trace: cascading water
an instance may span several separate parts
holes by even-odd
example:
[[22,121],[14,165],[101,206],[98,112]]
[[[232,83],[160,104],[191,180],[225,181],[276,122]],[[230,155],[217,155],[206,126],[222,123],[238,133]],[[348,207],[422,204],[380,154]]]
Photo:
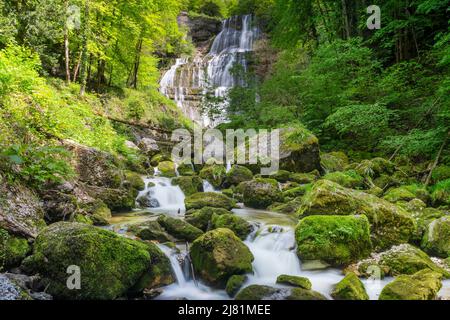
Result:
[[[174,65],[165,73],[160,82],[160,91],[165,95],[175,101],[184,114],[197,123],[204,126],[213,126],[226,120],[225,115],[213,122],[206,116],[200,115],[199,106],[208,89],[213,90],[216,97],[225,98],[229,89],[235,86],[244,86],[245,82],[243,77],[232,72],[234,66],[240,66],[244,73],[248,70],[247,54],[253,50],[254,41],[258,38],[260,31],[255,25],[251,15],[230,17],[222,22],[222,31],[218,34],[213,43],[210,52],[203,58],[197,56],[193,59],[183,58],[177,59]],[[226,105],[226,100],[219,107],[224,109]]]
[[173,214],[184,213],[185,209],[185,205],[184,202],[185,196],[179,186],[172,185],[171,179],[162,177],[145,178],[144,181],[146,186],[144,190],[140,192],[137,198],[137,202],[146,204],[145,207],[151,207],[155,211]]
[[207,180],[203,180],[203,191],[206,192],[218,192]]

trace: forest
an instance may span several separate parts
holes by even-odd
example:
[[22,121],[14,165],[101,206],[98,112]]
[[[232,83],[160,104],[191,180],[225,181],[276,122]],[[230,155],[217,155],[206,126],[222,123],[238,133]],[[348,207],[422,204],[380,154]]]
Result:
[[[93,0],[0,0],[0,300],[112,300],[116,299],[211,300],[370,300],[450,300],[450,0]],[[280,130],[279,170],[264,176],[261,163],[222,162],[212,157],[197,163],[178,163],[170,156],[175,143],[171,135],[176,128],[192,132],[199,130]],[[382,284],[377,290],[371,280]]]

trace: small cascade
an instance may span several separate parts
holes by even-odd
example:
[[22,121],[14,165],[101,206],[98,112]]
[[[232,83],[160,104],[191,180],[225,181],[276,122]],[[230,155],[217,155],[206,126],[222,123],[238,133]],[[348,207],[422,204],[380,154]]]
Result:
[[207,180],[203,180],[203,192],[217,192],[217,190],[215,190],[215,189]]
[[144,180],[146,188],[138,194],[137,201],[141,205],[149,208],[158,209],[154,211],[164,211],[173,214],[177,214],[180,210],[180,213],[185,211],[185,206],[184,202],[185,196],[179,186],[172,185],[171,179],[162,177],[145,178]]
[[232,166],[232,165],[230,161],[227,161],[226,168],[226,172],[227,174],[230,170],[231,172]]
[[185,287],[187,282],[187,278],[185,275],[185,271],[181,268],[180,261],[180,255],[183,255],[182,260],[184,260],[184,256],[187,254],[179,254],[175,252],[175,250],[163,245],[158,245],[158,246],[168,258],[171,264],[177,283],[180,287]]

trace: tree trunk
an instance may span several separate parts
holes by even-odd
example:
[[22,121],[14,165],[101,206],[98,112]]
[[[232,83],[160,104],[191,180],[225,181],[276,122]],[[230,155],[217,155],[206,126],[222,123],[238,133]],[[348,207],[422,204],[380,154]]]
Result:
[[346,39],[350,39],[351,33],[350,28],[350,24],[349,20],[348,11],[347,5],[345,0],[341,0],[342,7],[342,11],[344,26],[344,38]]
[[77,79],[80,68],[82,56],[82,51],[81,49],[77,60],[76,66],[74,67],[73,74],[73,80],[71,81],[76,82],[77,80]]
[[84,21],[84,23],[82,35],[82,46],[81,69],[81,75],[80,73],[81,82],[80,95],[82,96],[85,94],[87,81],[87,75],[88,53],[87,46],[88,42],[89,22],[89,0],[85,0]]
[[425,182],[425,186],[428,186],[431,180],[433,171],[435,169],[439,162],[439,160],[444,148],[449,136],[450,136],[450,131],[449,131],[444,139],[444,140],[440,148],[433,164],[427,177]]
[[64,42],[65,58],[65,62],[66,80],[67,84],[70,84],[71,80],[70,63],[70,57],[69,36],[69,31],[67,19],[67,14],[68,10],[69,2],[70,1],[66,0],[64,5],[65,9],[66,19],[64,26]]
[[128,86],[137,89],[138,78],[138,74],[140,65],[140,58],[143,44],[143,40],[144,39],[140,38],[137,43],[136,48],[135,60],[131,74],[129,80]]

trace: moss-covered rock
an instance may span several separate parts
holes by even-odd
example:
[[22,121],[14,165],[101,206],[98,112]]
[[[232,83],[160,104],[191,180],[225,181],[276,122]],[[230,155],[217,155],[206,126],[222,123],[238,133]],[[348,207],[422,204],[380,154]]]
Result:
[[168,233],[176,238],[181,240],[185,240],[190,242],[193,241],[203,234],[203,231],[197,228],[183,220],[170,217],[168,216],[162,215],[156,220]]
[[6,230],[0,228],[0,271],[9,269],[15,267],[19,266],[22,261],[27,255],[30,251],[30,245],[26,239],[9,234]]
[[275,212],[283,213],[288,214],[293,214],[297,212],[301,206],[302,205],[302,201],[301,197],[297,197],[292,200],[287,202],[288,203],[275,203],[268,207],[267,210]]
[[407,274],[410,275],[424,269],[429,269],[442,274],[446,277],[450,276],[448,272],[433,262],[427,254],[421,250],[409,244],[402,244],[397,246],[393,246],[390,250],[374,255],[370,258],[359,262],[357,269],[360,274],[367,276],[369,275],[368,268],[371,266],[377,266],[385,276],[395,276],[403,274]]
[[345,153],[341,152],[331,152],[329,153],[322,153],[321,156],[321,164],[327,173],[328,172],[343,171],[346,166],[348,165],[349,161],[349,160]]
[[233,231],[240,239],[245,240],[250,233],[252,232],[253,228],[251,224],[244,219],[234,214],[228,214],[216,215],[214,214],[211,220],[213,228],[227,228]]
[[379,300],[436,300],[437,294],[442,286],[441,279],[442,275],[433,271],[428,269],[424,269],[412,275],[402,275],[398,277],[384,287],[380,295]]
[[431,196],[433,204],[434,205],[436,206],[441,205],[450,205],[450,179],[446,179],[446,180],[441,181],[432,187],[432,192]]
[[241,290],[235,297],[236,300],[327,300],[324,296],[318,292],[297,287],[298,288],[276,288],[268,286],[262,285],[251,285]]
[[124,184],[130,187],[139,191],[139,190],[143,190],[145,188],[145,184],[140,174],[130,171],[124,171],[124,173],[125,179]]
[[364,185],[364,178],[358,174],[353,170],[348,170],[350,171],[340,172],[334,172],[326,174],[323,178],[334,182],[339,184],[344,187],[348,188],[357,189],[362,188]]
[[322,260],[333,265],[346,265],[368,256],[371,252],[372,246],[370,239],[369,223],[366,217],[362,215],[356,216],[313,216],[307,217],[301,220],[296,228],[297,251],[300,258],[306,260]]
[[395,205],[387,201],[363,192],[351,189],[345,188],[328,180],[320,180],[314,184],[313,188],[303,198],[303,204],[297,213],[300,217],[308,215],[340,215],[363,214],[367,216],[371,225],[371,239],[374,246],[377,250],[384,249],[396,244],[408,242],[415,231],[415,225],[413,220],[406,211]]
[[100,187],[86,186],[85,187],[88,193],[91,197],[102,200],[107,206],[111,211],[115,212],[128,211],[134,208],[135,206],[136,192],[133,190],[128,190],[123,188],[117,189],[104,188]]
[[155,155],[150,159],[150,162],[151,166],[156,167],[158,167],[158,165],[160,162],[167,161],[171,161],[171,159],[170,155],[159,153]]
[[251,252],[245,245],[231,230],[223,228],[219,228],[206,233],[193,242],[190,249],[190,253],[195,271],[203,280],[212,285],[221,287],[225,287],[226,283],[231,276],[252,272],[252,262],[254,258]]
[[182,163],[177,167],[178,173],[182,176],[192,176],[196,175],[196,173],[192,164],[188,164]]
[[169,178],[178,176],[177,175],[176,172],[176,168],[175,163],[174,163],[171,161],[163,161],[158,164],[158,169],[162,177],[169,177]]
[[213,186],[216,188],[222,187],[221,186],[225,180],[226,176],[226,168],[222,165],[215,164],[211,164],[206,166],[200,171],[199,176],[203,179],[207,180]]
[[288,275],[281,275],[277,277],[276,283],[281,284],[297,287],[303,288],[309,290],[313,287],[309,279],[305,277],[296,276]]
[[331,294],[332,297],[337,300],[369,300],[369,297],[365,289],[364,285],[355,273],[349,272],[340,282],[336,284]]
[[253,174],[251,170],[243,166],[238,165],[234,165],[229,172],[226,173],[226,177],[224,183],[224,187],[236,186],[242,182],[252,180],[253,176]]
[[421,200],[426,203],[430,200],[430,196],[427,190],[423,187],[416,185],[410,185],[408,186],[403,186],[396,188],[392,188],[388,190],[385,194],[383,198],[388,201],[395,203],[399,201],[409,201],[417,198]]
[[196,210],[192,210],[187,212],[185,217],[185,221],[196,227],[206,232],[211,225],[211,219],[213,215],[219,216],[226,214],[232,214],[232,212],[228,210],[221,208],[206,207]]
[[236,202],[232,199],[222,194],[214,192],[203,192],[197,193],[192,195],[185,198],[185,202],[186,210],[196,209],[200,209],[206,207],[223,208],[229,210],[235,208]]
[[290,181],[295,182],[301,184],[310,184],[314,182],[320,175],[320,173],[316,170],[311,173],[292,173],[290,177]]
[[431,255],[435,255],[444,258],[450,257],[450,216],[444,216],[429,223],[424,236],[421,243],[421,248]]
[[[154,244],[147,244],[121,237],[110,231],[83,224],[62,222],[58,222],[43,230],[36,239],[33,250],[33,255],[24,260],[23,267],[29,272],[40,273],[48,283],[47,291],[57,299],[113,299],[125,294],[139,282],[142,287],[148,284],[140,281],[143,277],[152,281],[158,276],[160,280],[164,279],[164,283],[170,283],[173,279],[171,272],[167,273],[167,266],[170,267],[170,262]],[[81,290],[68,290],[66,283],[68,277],[67,270],[68,266],[76,266],[80,267]],[[166,270],[164,277],[157,274],[160,269]]]
[[148,221],[143,223],[135,225],[131,225],[128,229],[128,231],[134,234],[138,237],[143,240],[154,240],[162,243],[166,242],[170,242],[174,240],[164,229],[157,221]]
[[370,160],[364,160],[359,164],[355,167],[356,172],[360,175],[364,177],[370,177],[374,178],[378,177],[382,174],[390,175],[394,173],[395,169],[395,164],[390,161],[383,158],[377,157],[379,158],[374,158]]
[[450,166],[444,165],[440,165],[435,168],[432,173],[432,179],[433,183],[437,183],[444,180],[449,179],[450,179]]
[[283,197],[285,200],[288,199],[292,199],[303,196],[304,195],[312,188],[312,184],[304,184],[306,185],[301,185],[297,187],[293,188],[287,190],[282,192]]
[[225,290],[230,297],[234,297],[238,291],[242,288],[243,284],[247,281],[248,277],[245,275],[232,275],[227,282]]
[[182,177],[177,177],[172,179],[172,184],[180,186],[181,189],[186,196],[188,196],[203,191],[203,181],[200,177],[196,176],[180,176]]
[[260,209],[264,209],[276,202],[281,202],[283,198],[277,181],[273,179],[256,178],[254,180],[241,183],[239,187],[242,191],[244,204],[249,207]]

